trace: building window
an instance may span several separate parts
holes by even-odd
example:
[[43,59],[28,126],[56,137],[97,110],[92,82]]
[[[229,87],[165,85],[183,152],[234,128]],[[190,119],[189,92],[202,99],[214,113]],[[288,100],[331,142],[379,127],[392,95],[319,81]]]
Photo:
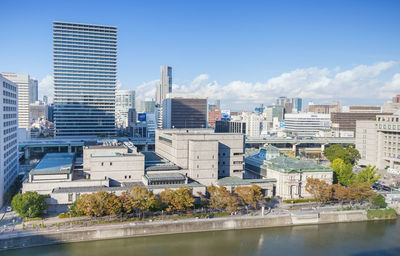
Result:
[[199,174],[197,174],[197,178],[199,178]]
[[199,159],[199,156],[197,156],[197,159]]
[[112,162],[110,162],[110,166],[112,166]]
[[68,193],[68,202],[72,202],[73,200],[73,194],[72,193]]
[[102,161],[101,166],[104,166],[104,162],[103,163]]
[[199,165],[197,165],[197,168],[199,168]]
[[129,175],[129,179],[131,179],[131,175]]
[[127,179],[127,176],[125,174],[125,179]]
[[80,195],[80,193],[76,193],[76,199],[79,199]]

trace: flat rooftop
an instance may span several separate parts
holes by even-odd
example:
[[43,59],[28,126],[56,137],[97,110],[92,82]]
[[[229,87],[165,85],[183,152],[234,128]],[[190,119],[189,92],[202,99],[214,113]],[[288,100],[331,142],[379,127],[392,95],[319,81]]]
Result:
[[141,152],[145,157],[145,170],[148,171],[154,171],[173,170],[178,170],[181,168],[168,160],[162,157],[156,153],[151,151],[147,151],[149,152]]
[[48,174],[67,174],[71,173],[73,164],[74,164],[75,158],[75,153],[47,153],[30,173],[35,175]]

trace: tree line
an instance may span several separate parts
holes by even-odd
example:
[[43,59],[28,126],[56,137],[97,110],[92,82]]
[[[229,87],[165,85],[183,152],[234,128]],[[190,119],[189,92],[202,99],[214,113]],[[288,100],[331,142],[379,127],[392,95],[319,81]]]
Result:
[[[88,194],[82,194],[71,206],[68,213],[72,216],[94,216],[98,217],[102,216],[135,213],[140,216],[146,212],[151,212],[164,210],[168,212],[182,212],[187,211],[196,207],[202,207],[211,209],[222,210],[233,212],[244,206],[252,208],[257,208],[266,202],[259,186],[255,185],[248,187],[238,187],[229,192],[226,187],[212,185],[207,187],[206,194],[199,193],[197,196],[194,196],[191,189],[187,187],[182,187],[175,190],[168,188],[164,189],[160,194],[156,194],[144,187],[136,186],[124,192],[119,196],[102,190]],[[44,199],[46,196],[40,195],[36,192],[28,192],[16,195],[13,199],[12,206],[19,215],[23,217],[36,217],[42,215],[46,208],[46,204]]]

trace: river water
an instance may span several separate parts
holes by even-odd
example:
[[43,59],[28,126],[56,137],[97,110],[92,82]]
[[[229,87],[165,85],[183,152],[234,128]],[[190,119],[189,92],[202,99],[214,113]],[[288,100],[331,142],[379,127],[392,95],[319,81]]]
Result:
[[245,256],[258,255],[277,255],[281,256],[300,255],[400,255],[400,220],[383,221],[314,225],[287,227],[240,230],[230,231],[206,232],[166,235],[132,238],[85,242],[55,245],[45,246],[0,252],[0,255],[15,256],[31,256],[35,255],[48,256],[77,256],[84,255],[95,256],[156,255],[175,256],[186,255],[190,256],[207,255],[241,255]]

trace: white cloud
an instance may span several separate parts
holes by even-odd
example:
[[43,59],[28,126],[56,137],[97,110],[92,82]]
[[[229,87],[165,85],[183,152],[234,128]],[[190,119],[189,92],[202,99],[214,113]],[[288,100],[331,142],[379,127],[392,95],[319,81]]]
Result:
[[[378,97],[382,98],[386,98],[400,88],[400,74],[396,74],[390,82],[386,84],[380,78],[381,75],[394,67],[397,63],[393,61],[381,62],[371,65],[360,65],[348,70],[340,71],[339,67],[333,69],[313,67],[302,69],[297,69],[269,79],[265,82],[259,82],[253,83],[242,81],[233,81],[227,84],[220,84],[216,81],[212,81],[207,74],[202,74],[193,79],[193,81],[186,85],[173,84],[173,93],[179,93],[201,94],[210,99],[220,99],[235,109],[262,103],[270,103],[280,96],[309,98],[314,99],[322,99],[328,101],[335,99],[357,99],[374,98]],[[154,95],[156,88],[156,80],[141,85],[136,89],[138,97],[142,94],[146,95],[150,94]]]
[[48,75],[43,78],[40,81],[38,85],[38,94],[39,99],[43,99],[43,96],[48,96],[49,100],[49,102],[51,102],[53,101],[54,89],[54,80],[52,75]]

